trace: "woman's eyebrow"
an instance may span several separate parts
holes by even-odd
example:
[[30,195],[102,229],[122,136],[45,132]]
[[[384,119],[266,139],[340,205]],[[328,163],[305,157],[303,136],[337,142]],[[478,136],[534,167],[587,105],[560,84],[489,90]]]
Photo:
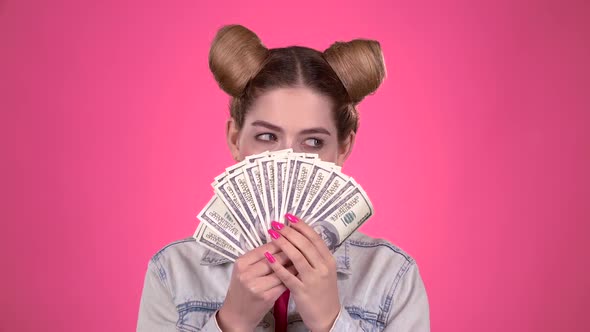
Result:
[[[283,132],[283,129],[281,127],[277,126],[265,121],[261,120],[258,120],[251,123],[252,126],[262,127],[278,132]],[[300,135],[319,134],[324,134],[330,136],[331,136],[331,133],[326,129],[322,127],[317,127],[313,128],[305,129],[299,132]]]
[[330,136],[331,136],[331,133],[326,129],[322,127],[315,127],[317,128],[312,128],[303,130],[299,133],[302,135],[315,134],[324,134]]
[[280,132],[284,132],[282,128],[262,120],[258,120],[253,122],[250,124],[253,126],[263,127],[274,131]]
[[280,132],[282,133],[283,132],[283,128],[274,125],[265,121],[259,120],[252,122],[252,126],[260,127],[264,127],[264,128]]

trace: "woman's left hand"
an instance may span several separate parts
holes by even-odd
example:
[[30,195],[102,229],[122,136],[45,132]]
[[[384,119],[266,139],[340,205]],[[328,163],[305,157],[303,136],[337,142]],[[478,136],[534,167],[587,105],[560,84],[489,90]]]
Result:
[[335,259],[322,239],[309,225],[293,216],[289,215],[291,222],[289,227],[273,221],[273,229],[269,230],[274,242],[291,261],[298,273],[297,277],[280,264],[274,263],[270,264],[276,275],[290,291],[302,320],[310,330],[316,332],[329,331],[340,312],[340,304],[337,283],[337,276]]

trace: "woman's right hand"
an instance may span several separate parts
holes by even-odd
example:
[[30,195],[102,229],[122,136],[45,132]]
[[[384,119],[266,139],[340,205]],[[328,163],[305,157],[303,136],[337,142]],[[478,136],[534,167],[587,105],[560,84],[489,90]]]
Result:
[[[235,261],[231,279],[224,303],[217,313],[217,322],[222,331],[253,331],[264,316],[273,306],[275,301],[287,289],[269,266],[264,253],[268,251],[274,256],[279,264],[286,265],[289,261],[285,254],[281,252],[276,244],[270,242],[252,250],[241,256]],[[294,267],[292,266],[287,268],[291,273],[296,274]]]

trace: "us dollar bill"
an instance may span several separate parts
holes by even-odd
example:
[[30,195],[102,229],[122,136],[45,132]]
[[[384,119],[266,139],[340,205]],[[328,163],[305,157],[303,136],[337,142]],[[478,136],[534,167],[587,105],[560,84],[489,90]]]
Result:
[[233,261],[234,261],[240,256],[240,252],[222,237],[210,228],[206,223],[200,222],[193,236],[197,242],[201,244],[207,248]]
[[339,190],[349,181],[349,177],[339,172],[332,171],[329,176],[328,179],[319,191],[312,200],[304,213],[301,217],[305,219],[309,223],[312,221],[307,217],[313,216],[315,212],[323,206],[330,198],[334,197]]
[[366,194],[353,178],[341,173],[340,166],[320,160],[318,154],[294,153],[291,149],[248,156],[240,162],[227,168],[224,173],[216,177],[212,185],[215,192],[214,196],[197,216],[201,221],[194,238],[212,250],[231,260],[271,240],[266,230],[270,227],[270,221],[274,220],[285,223],[284,214],[288,212],[294,214],[313,227],[322,237],[332,251],[373,214],[373,207]]
[[[267,210],[264,205],[263,186],[260,174],[260,168],[257,163],[253,163],[244,168],[244,173],[246,176],[248,187],[254,198],[254,202],[258,213],[259,220],[263,229],[269,229],[271,225],[267,223],[268,218],[266,214]],[[267,243],[270,239],[268,233],[264,231],[264,239],[260,239]]]
[[218,196],[214,195],[197,216],[200,221],[208,224],[211,228],[215,230],[228,242],[238,249],[242,254],[256,247],[253,245],[245,234],[245,230],[241,226],[233,217],[225,205]]
[[275,193],[274,160],[270,157],[268,158],[264,158],[257,161],[259,167],[259,171],[262,187],[262,199],[265,211],[265,216],[266,216],[264,221],[266,225],[270,225],[270,223],[275,214],[274,191]]
[[215,194],[220,198],[227,207],[231,214],[235,218],[245,231],[246,234],[254,245],[259,245],[263,243],[258,236],[258,232],[256,231],[248,220],[237,194],[226,176],[224,180],[213,185]]
[[293,153],[293,149],[289,149],[285,150],[281,150],[274,152],[269,153],[272,159],[273,157],[274,175],[274,181],[275,189],[273,192],[274,214],[270,216],[273,220],[278,221],[282,212],[283,204],[285,197],[285,192],[286,178],[288,171],[288,165],[287,160]]
[[221,174],[215,177],[214,180],[213,184],[220,182],[225,179],[228,175],[230,175],[235,171],[240,169],[248,164],[249,164],[255,161],[255,160],[269,156],[270,151],[266,151],[259,154],[252,155],[248,156],[241,161],[231,166],[227,167],[225,171]]
[[304,196],[304,190],[307,184],[313,169],[315,159],[309,158],[307,156],[303,158],[297,158],[295,161],[293,176],[290,190],[286,200],[286,207],[285,211],[292,214],[296,214],[296,209],[300,201]]
[[319,192],[325,185],[329,178],[329,176],[332,170],[318,160],[315,162],[308,181],[303,191],[302,197],[299,202],[295,211],[295,215],[299,216],[306,215],[307,210],[311,203]]
[[288,172],[288,159],[276,159],[274,162],[275,173],[274,171],[275,179],[275,184],[276,188],[275,193],[275,202],[276,206],[274,210],[275,210],[275,214],[272,220],[279,221],[283,215],[282,212],[283,204],[285,197],[286,176]]
[[294,174],[295,170],[295,161],[299,158],[306,155],[303,153],[293,153],[289,155],[287,162],[287,174],[285,180],[284,191],[281,209],[281,216],[283,216],[286,211],[287,206],[290,195],[291,197],[291,192],[293,187],[293,183],[295,176]]
[[254,195],[250,190],[243,168],[239,171],[236,171],[228,177],[228,181],[232,184],[234,190],[237,194],[237,198],[242,206],[244,207],[244,214],[247,219],[246,221],[251,225],[253,229],[257,231],[258,238],[264,243],[261,239],[266,239],[266,229],[263,228],[263,223],[259,220],[259,216],[256,205]]
[[362,188],[357,187],[347,192],[340,200],[331,206],[323,208],[317,219],[311,226],[324,240],[329,249],[333,252],[344,241],[374,213],[372,204],[368,197]]
[[353,178],[349,178],[347,182],[342,185],[333,195],[323,202],[319,202],[318,207],[312,212],[307,214],[306,221],[309,224],[313,224],[316,219],[327,209],[333,205],[338,203],[348,192],[354,189],[357,185]]
[[296,195],[297,185],[299,181],[300,174],[301,164],[302,166],[301,160],[313,161],[313,160],[317,159],[318,154],[300,153],[291,153],[288,158],[288,163],[286,180],[285,191],[282,208],[281,209],[281,216],[290,211],[295,200],[293,195]]

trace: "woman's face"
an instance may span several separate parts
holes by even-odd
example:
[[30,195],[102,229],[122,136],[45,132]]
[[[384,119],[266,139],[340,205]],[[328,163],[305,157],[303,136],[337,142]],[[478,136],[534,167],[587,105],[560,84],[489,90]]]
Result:
[[233,119],[228,120],[227,134],[228,144],[235,160],[240,160],[249,155],[269,151],[291,148],[296,152],[316,153],[323,160],[342,165],[350,153],[354,140],[354,132],[350,134],[343,142],[339,143],[337,129],[332,113],[332,103],[330,99],[307,88],[278,88],[265,93],[257,98],[246,115],[243,127],[238,130]]

